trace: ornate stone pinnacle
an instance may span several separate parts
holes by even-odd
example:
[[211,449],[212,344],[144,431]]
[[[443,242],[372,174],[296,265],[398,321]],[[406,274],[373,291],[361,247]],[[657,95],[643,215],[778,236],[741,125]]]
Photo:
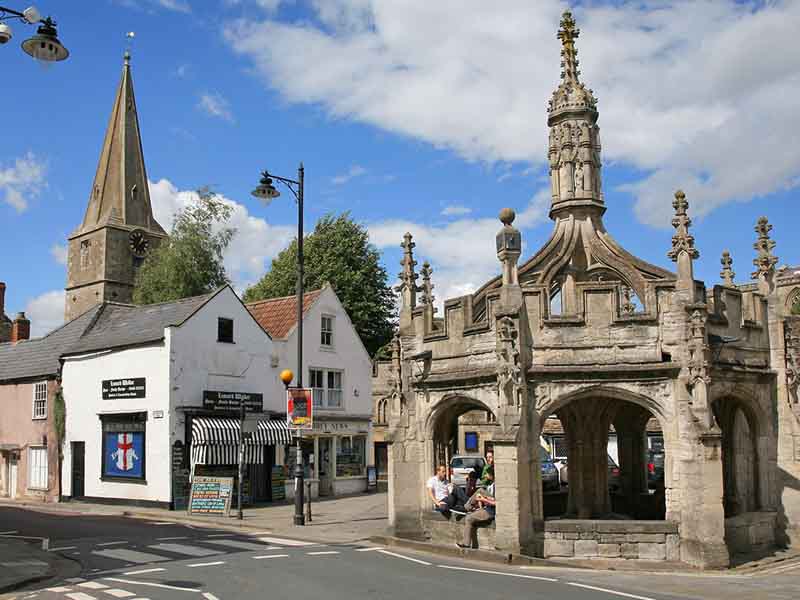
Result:
[[568,10],[563,13],[557,37],[562,43],[562,69],[561,78],[567,81],[578,82],[577,59],[577,50],[575,46],[575,42],[581,31],[576,27],[576,23],[571,12]]
[[725,250],[722,254],[721,263],[723,268],[720,274],[723,282],[726,286],[733,287],[734,285],[735,273],[732,268],[733,262],[729,251]]
[[400,245],[404,252],[402,260],[400,262],[402,269],[398,276],[401,282],[396,288],[399,292],[405,289],[415,292],[420,290],[416,283],[418,276],[414,269],[417,264],[413,257],[413,249],[416,245],[412,240],[412,235],[408,232],[403,236],[404,240]]
[[759,252],[753,263],[757,270],[752,273],[752,279],[758,279],[761,277],[770,278],[774,273],[778,258],[772,254],[772,250],[776,247],[776,242],[768,237],[773,227],[769,223],[767,217],[761,216],[754,230],[758,233],[758,238],[754,245],[754,249]]
[[421,271],[423,283],[421,287],[422,294],[421,299],[421,305],[432,306],[434,302],[435,298],[432,292],[435,286],[431,283],[431,277],[433,270],[429,262],[425,260]]
[[672,261],[677,262],[678,258],[681,253],[686,252],[692,260],[699,258],[699,252],[694,246],[694,237],[688,232],[692,222],[687,212],[689,205],[682,190],[677,190],[672,204],[675,210],[675,216],[672,221],[672,225],[677,230],[672,239],[672,249],[666,254]]

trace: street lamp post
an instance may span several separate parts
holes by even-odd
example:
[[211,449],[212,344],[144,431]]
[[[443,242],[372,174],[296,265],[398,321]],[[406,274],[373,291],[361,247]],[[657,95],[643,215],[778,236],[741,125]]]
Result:
[[[274,187],[273,180],[283,183],[294,195],[298,208],[297,255],[297,278],[296,287],[297,319],[297,362],[296,387],[303,388],[303,316],[304,282],[303,225],[304,168],[302,163],[299,164],[297,180],[282,177],[263,171],[259,184],[252,192],[253,196],[268,204],[275,198],[280,197],[280,192]],[[295,504],[294,525],[305,525],[304,506],[304,475],[301,443],[302,433],[298,428],[296,443],[295,488]]]
[[21,49],[37,60],[52,62],[65,60],[69,56],[69,52],[63,45],[57,37],[56,22],[49,16],[43,19],[36,7],[30,7],[21,12],[6,7],[0,6],[0,44],[4,44],[10,41],[13,35],[11,28],[5,21],[16,19],[28,25],[39,24],[36,35],[22,42]]
[[245,447],[245,412],[246,410],[244,400],[240,399],[240,424],[238,474],[237,499],[237,508],[238,506],[237,517],[238,520],[243,520],[243,509],[242,505],[243,493],[243,470]]

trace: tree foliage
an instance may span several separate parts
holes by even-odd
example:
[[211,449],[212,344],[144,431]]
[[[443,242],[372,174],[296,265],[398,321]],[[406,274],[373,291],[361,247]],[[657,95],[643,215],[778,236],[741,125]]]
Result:
[[207,187],[198,190],[198,199],[176,213],[170,237],[151,252],[138,270],[134,293],[134,303],[141,304],[172,301],[183,298],[205,294],[229,283],[223,264],[223,255],[234,235],[236,230],[226,225],[233,211],[232,207],[218,199]]
[[[380,253],[370,242],[366,228],[353,221],[348,212],[338,216],[326,215],[318,221],[313,232],[304,237],[304,250],[305,290],[319,289],[326,283],[330,283],[342,303],[367,350],[372,355],[391,339],[394,326],[395,296],[388,282],[386,270],[380,263]],[[296,293],[296,265],[297,243],[296,239],[272,261],[270,269],[259,282],[246,290],[244,298],[247,302],[290,295]]]

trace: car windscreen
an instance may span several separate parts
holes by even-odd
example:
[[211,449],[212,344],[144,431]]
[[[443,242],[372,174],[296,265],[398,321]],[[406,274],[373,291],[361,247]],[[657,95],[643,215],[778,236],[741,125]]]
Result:
[[540,448],[540,462],[550,462],[552,461],[550,456],[548,452],[545,448],[541,447]]
[[451,460],[451,468],[455,469],[457,468],[461,469],[464,468],[469,469],[480,468],[482,469],[485,463],[484,459],[481,457],[456,457]]

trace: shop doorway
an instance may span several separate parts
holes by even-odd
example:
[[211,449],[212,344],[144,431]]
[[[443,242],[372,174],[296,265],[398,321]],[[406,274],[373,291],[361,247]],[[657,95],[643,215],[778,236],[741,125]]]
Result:
[[72,465],[71,474],[72,478],[71,493],[72,498],[82,498],[85,494],[85,489],[84,485],[85,477],[85,442],[71,442],[71,447]]
[[319,438],[319,496],[328,496],[332,495],[332,482],[331,447],[331,438]]
[[379,491],[384,491],[381,485],[385,485],[388,480],[388,445],[384,442],[375,442],[375,462],[377,479],[378,483]]
[[9,456],[8,468],[9,496],[12,500],[17,497],[18,473],[18,459],[16,454],[12,453]]

